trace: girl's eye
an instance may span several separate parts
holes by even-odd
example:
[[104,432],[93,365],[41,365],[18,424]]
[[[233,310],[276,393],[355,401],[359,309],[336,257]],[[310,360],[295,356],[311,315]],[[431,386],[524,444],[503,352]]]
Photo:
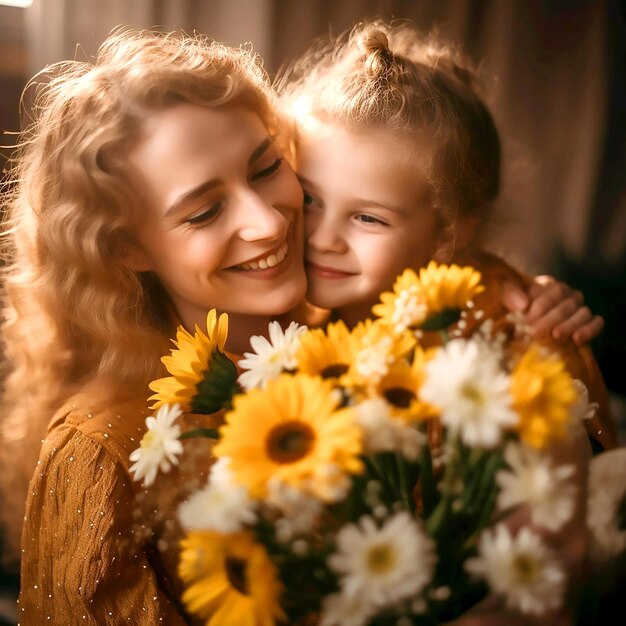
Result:
[[191,217],[186,219],[185,223],[192,225],[196,225],[205,223],[215,218],[222,208],[223,205],[222,202],[218,202],[206,210],[205,210],[200,213],[196,214]]
[[273,174],[279,169],[284,159],[283,157],[279,157],[268,167],[252,175],[251,179],[254,181],[270,177]]
[[385,226],[388,224],[380,219],[374,216],[366,214],[362,214],[355,217],[357,220],[363,223],[370,224],[379,224]]
[[304,197],[303,202],[305,210],[309,210],[318,209],[321,207],[320,203],[315,197],[304,191]]

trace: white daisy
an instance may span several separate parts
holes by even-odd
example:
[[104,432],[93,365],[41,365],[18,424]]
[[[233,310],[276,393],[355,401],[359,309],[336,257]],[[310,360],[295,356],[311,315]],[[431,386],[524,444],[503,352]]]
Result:
[[264,387],[268,380],[278,377],[283,371],[295,369],[297,362],[295,356],[300,343],[300,336],[307,331],[307,327],[292,321],[284,333],[278,321],[271,321],[268,326],[269,340],[262,335],[255,335],[251,337],[250,342],[254,352],[246,352],[243,359],[238,362],[239,367],[248,371],[243,372],[239,377],[239,383],[247,390],[256,387]]
[[572,407],[573,416],[579,420],[582,421],[593,418],[598,410],[599,406],[598,402],[589,402],[588,389],[582,381],[578,379],[573,379],[573,384],[577,395],[577,399]]
[[323,599],[321,620],[318,626],[362,626],[366,624],[373,613],[371,605],[362,598],[349,597],[341,593],[328,595]]
[[359,375],[372,384],[378,384],[382,378],[388,373],[389,366],[393,363],[394,359],[390,352],[393,345],[393,341],[391,337],[384,337],[378,341],[362,347],[354,356],[354,366]]
[[494,593],[502,595],[508,607],[529,614],[541,615],[550,610],[559,608],[563,601],[566,578],[563,569],[549,549],[542,543],[541,539],[528,528],[522,528],[516,536],[512,536],[505,524],[500,524],[493,529],[483,532],[479,541],[479,556],[468,559],[465,563],[466,570],[471,574],[485,579]]
[[181,433],[180,426],[174,423],[182,413],[180,404],[164,405],[157,411],[156,416],[149,416],[146,420],[147,431],[143,436],[139,447],[130,454],[130,461],[135,462],[129,469],[136,481],[143,479],[143,486],[149,486],[154,483],[158,470],[167,473],[173,465],[177,465],[178,461],[177,456],[183,452],[183,447],[179,437]]
[[392,451],[399,452],[409,460],[416,460],[425,443],[425,435],[418,431],[413,427],[393,418],[391,413],[390,406],[383,398],[375,397],[364,401],[355,406],[356,420],[363,430],[363,445],[365,454],[374,454],[379,452]]
[[590,463],[588,504],[587,509],[587,524],[591,532],[591,555],[594,561],[601,562],[617,555],[626,549],[626,531],[623,519],[621,529],[618,511],[621,504],[623,510],[626,494],[626,447],[621,447],[616,449],[603,452],[594,457]]
[[391,322],[396,332],[401,333],[413,326],[417,326],[425,320],[428,311],[428,307],[421,297],[417,286],[412,286],[403,290],[397,295],[394,305],[394,310],[391,317]]
[[276,534],[279,540],[285,542],[291,540],[295,534],[310,532],[323,510],[323,505],[321,501],[273,477],[267,484],[268,492],[264,502],[279,511],[281,516],[275,523]]
[[571,479],[575,472],[574,465],[563,465],[554,467],[548,457],[523,444],[509,443],[505,450],[504,458],[510,468],[499,471],[496,476],[496,480],[501,490],[498,495],[498,506],[502,510],[524,504],[529,505],[533,524],[555,532],[571,519],[574,512],[577,489]]
[[500,443],[504,429],[515,425],[519,419],[518,415],[511,407],[510,378],[500,367],[497,359],[499,351],[491,352],[485,344],[459,339],[448,342],[425,366],[426,378],[419,392],[420,398],[440,409],[442,424],[459,433],[461,438],[467,446],[493,447]]
[[252,524],[256,521],[255,504],[244,487],[235,484],[232,479],[232,473],[229,468],[230,461],[229,457],[220,457],[212,467],[207,485],[194,493],[184,502],[179,506],[178,514],[182,527],[189,530],[208,530],[227,534],[240,531],[245,524]]
[[408,512],[399,512],[389,519],[379,528],[376,521],[370,516],[363,516],[357,524],[347,524],[338,533],[336,539],[337,551],[329,557],[328,563],[332,570],[339,574],[341,588],[346,597],[365,599],[375,607],[388,606],[399,600],[416,595],[431,581],[435,560],[433,543]]

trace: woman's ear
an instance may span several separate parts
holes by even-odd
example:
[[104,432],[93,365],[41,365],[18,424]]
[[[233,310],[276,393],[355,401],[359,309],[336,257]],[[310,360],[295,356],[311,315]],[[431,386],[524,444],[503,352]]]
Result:
[[458,217],[452,224],[442,228],[438,238],[438,243],[434,258],[438,263],[449,263],[454,258],[471,246],[477,233],[480,222],[479,218],[475,216]]

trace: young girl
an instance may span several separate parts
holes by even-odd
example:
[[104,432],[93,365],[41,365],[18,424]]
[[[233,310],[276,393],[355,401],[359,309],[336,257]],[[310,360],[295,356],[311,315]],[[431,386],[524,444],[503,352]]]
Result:
[[[323,48],[318,44],[302,57],[278,83],[283,107],[295,123],[297,171],[305,192],[307,299],[352,326],[371,314],[371,308],[405,267],[422,268],[431,260],[472,264],[482,270],[488,286],[478,304],[503,325],[508,311],[503,305],[510,283],[529,288],[530,280],[481,248],[481,236],[500,185],[500,141],[493,119],[477,92],[476,79],[465,59],[433,40],[424,40],[406,24],[387,25],[376,21],[355,28],[351,35]],[[557,344],[576,376],[586,380],[596,401],[601,403],[599,416],[588,424],[592,435],[604,447],[614,447],[614,426],[608,414],[605,388],[588,347],[578,348],[568,341]],[[531,286],[536,297],[526,316],[534,334],[548,338],[545,328],[560,305],[537,322],[538,311],[563,288],[556,285],[540,294]],[[580,308],[569,318],[568,323],[591,314]]]
[[[406,267],[421,268],[431,260],[471,264],[481,270],[487,290],[475,304],[500,326],[509,326],[501,302],[502,286],[507,279],[523,285],[528,281],[501,260],[481,250],[478,236],[500,187],[500,143],[494,122],[475,88],[472,72],[449,50],[432,41],[423,41],[411,27],[374,22],[358,26],[348,36],[323,49],[316,47],[298,62],[282,89],[283,104],[295,122],[297,137],[297,172],[305,190],[308,299],[351,325],[369,315],[381,292],[390,289],[396,276]],[[559,534],[547,537],[567,562],[572,594],[565,608],[542,617],[537,624],[574,624],[576,609],[576,591],[584,573],[586,534],[584,518],[585,480],[590,451],[586,437],[574,436],[553,452],[556,458],[575,464],[579,497],[576,519]],[[599,403],[599,413],[588,426],[592,436],[604,448],[616,445],[603,382],[589,350],[566,343],[557,346],[575,377],[584,380],[591,400]],[[470,614],[458,620],[459,624],[531,623],[526,618],[501,609],[496,598],[491,598]],[[476,328],[476,322],[465,329],[467,335]],[[424,342],[437,340],[427,334]],[[526,523],[518,518],[512,524]]]
[[[144,433],[149,381],[164,374],[159,358],[169,350],[178,322],[193,331],[195,324],[206,327],[207,310],[215,307],[230,314],[227,350],[242,353],[251,334],[265,330],[269,321],[291,309],[304,298],[302,189],[282,152],[279,124],[266,76],[252,54],[183,35],[128,31],[115,34],[102,46],[95,63],[69,62],[50,69],[51,79],[38,87],[34,122],[25,133],[13,176],[16,185],[9,203],[3,339],[12,369],[5,383],[3,408],[5,429],[16,438],[47,431],[29,490],[23,529],[20,610],[20,624],[185,624],[189,621],[178,603],[176,544],[164,545],[138,505],[142,489],[129,475],[129,456]],[[6,470],[27,465],[9,444],[13,459],[5,459]],[[20,496],[19,475],[2,476]],[[183,419],[183,430],[193,422],[192,416]],[[159,485],[165,497],[170,486]]]

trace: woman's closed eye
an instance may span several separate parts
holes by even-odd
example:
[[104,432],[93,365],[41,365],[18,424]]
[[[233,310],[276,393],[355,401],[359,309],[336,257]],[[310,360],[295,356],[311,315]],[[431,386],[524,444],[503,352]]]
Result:
[[256,181],[264,179],[271,177],[274,173],[278,171],[284,159],[283,157],[278,157],[270,166],[259,171],[252,175],[251,178],[252,181]]
[[185,218],[185,223],[192,225],[197,225],[206,223],[217,217],[223,206],[223,202],[218,202],[207,208],[204,208],[199,212],[186,219]]

